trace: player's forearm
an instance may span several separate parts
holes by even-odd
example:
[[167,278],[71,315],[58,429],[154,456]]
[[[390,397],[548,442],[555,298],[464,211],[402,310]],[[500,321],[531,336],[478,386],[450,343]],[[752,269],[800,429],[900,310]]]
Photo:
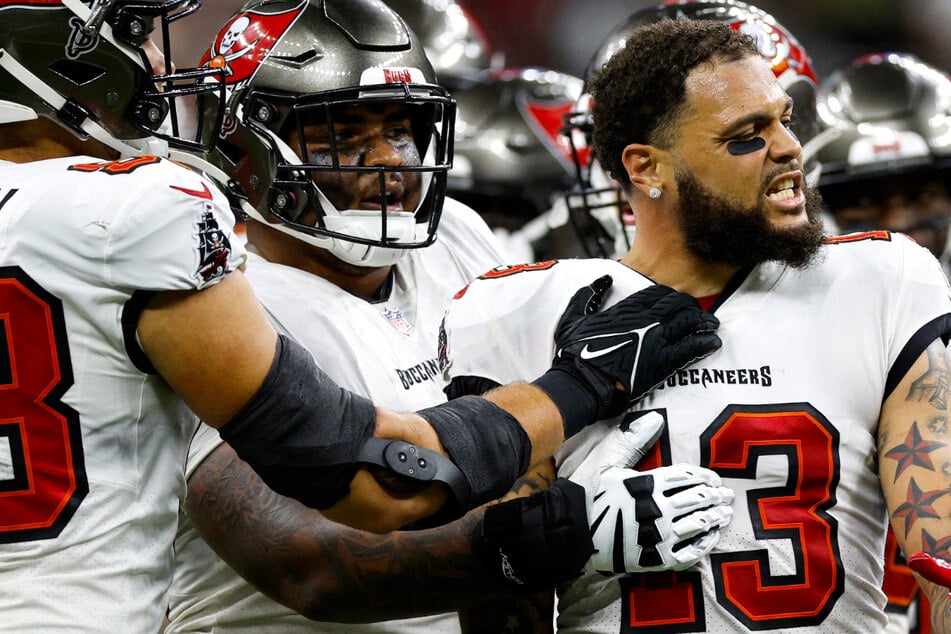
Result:
[[[536,463],[552,456],[565,439],[561,415],[555,404],[540,388],[530,383],[514,383],[487,391],[482,397],[495,404],[516,418],[532,443],[531,464]],[[397,413],[378,408],[375,436],[382,438],[400,438],[445,454],[445,449],[434,429],[424,418],[414,413]]]
[[453,611],[507,594],[505,588],[492,578],[472,553],[471,537],[482,514],[478,510],[451,524],[429,530],[376,535],[337,524],[301,504],[272,492],[225,444],[207,457],[191,477],[185,508],[203,537],[232,568],[265,594],[312,619],[345,622],[367,622]]
[[948,588],[924,581],[916,575],[919,581],[919,584],[927,595],[930,602],[930,610],[932,627],[932,631],[937,632],[951,632],[951,601]]
[[484,397],[511,413],[519,421],[532,443],[531,462],[535,464],[551,456],[564,441],[564,429],[560,412],[554,403],[543,391],[533,384],[521,383],[500,387],[486,393]]

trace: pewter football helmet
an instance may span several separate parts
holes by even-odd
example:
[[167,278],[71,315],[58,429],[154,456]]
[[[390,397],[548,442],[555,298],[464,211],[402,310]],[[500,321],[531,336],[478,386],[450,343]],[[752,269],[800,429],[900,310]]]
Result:
[[492,61],[491,45],[482,27],[462,3],[451,0],[385,0],[406,22],[422,42],[426,55],[434,67],[439,84],[452,90],[477,80],[489,71]]
[[[84,139],[91,136],[126,155],[148,153],[165,154],[168,146],[196,150],[209,149],[200,139],[217,124],[218,110],[181,106],[217,91],[224,94],[220,69],[172,69],[169,24],[200,9],[200,0],[22,0],[0,3],[0,124],[28,120],[43,116],[56,120]],[[147,52],[153,27],[161,30],[166,68],[156,74]],[[191,115],[198,111],[197,122]]]
[[[499,72],[485,80],[457,90],[452,94],[458,103],[454,167],[449,176],[449,194],[479,212],[490,226],[507,234],[518,232],[530,243],[543,239],[554,229],[567,223],[562,196],[572,185],[574,171],[568,139],[561,134],[564,117],[574,106],[581,93],[582,83],[580,78],[544,68],[511,68]],[[568,256],[557,246],[535,245],[535,256],[526,256],[522,250],[515,257]]]
[[821,167],[818,183],[825,204],[841,230],[848,233],[885,228],[910,234],[948,263],[948,226],[951,214],[948,197],[951,192],[951,79],[943,72],[906,53],[885,52],[861,56],[833,73],[819,88],[818,110],[824,144],[816,155]]
[[[226,181],[247,216],[309,243],[331,251],[339,259],[358,266],[374,267],[392,264],[409,249],[427,246],[434,241],[451,161],[455,107],[446,90],[436,84],[435,75],[418,39],[382,0],[259,0],[249,3],[225,24],[202,61],[207,66],[227,69],[227,113],[212,161],[223,174],[212,174]],[[369,149],[360,150],[355,158],[349,156],[361,134],[352,125],[356,112],[399,110],[399,129],[388,129],[386,134],[405,135],[404,149],[416,156],[397,165],[380,163]],[[348,187],[373,191],[356,201],[346,199]],[[341,186],[344,181],[360,185]]]
[[840,187],[899,173],[915,172],[921,174],[940,172],[948,174],[951,169],[951,79],[943,72],[906,53],[887,52],[861,56],[832,74],[821,86],[818,101],[819,121],[828,140],[817,155],[822,166],[819,183],[824,197],[835,197]]

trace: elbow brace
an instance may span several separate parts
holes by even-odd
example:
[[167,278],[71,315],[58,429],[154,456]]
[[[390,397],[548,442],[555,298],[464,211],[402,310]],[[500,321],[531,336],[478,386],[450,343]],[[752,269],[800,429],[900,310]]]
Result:
[[[439,453],[403,441],[372,438],[376,420],[375,406],[369,400],[341,388],[317,366],[311,354],[295,341],[280,334],[274,359],[268,373],[257,392],[234,418],[219,429],[220,436],[233,447],[238,456],[250,465],[272,490],[316,509],[327,509],[348,494],[350,482],[361,464],[376,465],[411,480],[444,482],[453,494],[449,515],[460,515],[474,505],[472,482],[476,483],[477,500],[483,499],[483,466],[468,464],[477,459],[477,446],[463,448],[458,445],[482,442],[477,435],[446,432],[447,438],[441,438],[451,455],[460,455],[468,468],[462,470]],[[469,417],[498,421],[503,410],[485,401],[489,407],[469,409],[447,404],[439,407],[439,413],[431,415],[450,427],[469,424]],[[516,476],[526,471],[530,442],[524,465]]]
[[220,436],[233,447],[239,457],[249,464],[275,492],[294,498],[313,508],[328,508],[348,494],[350,483],[358,467],[359,454],[375,429],[376,413],[372,402],[341,388],[318,368],[311,354],[299,344],[280,334],[271,367],[260,388],[236,416],[219,429]]
[[530,439],[517,419],[510,413],[492,402],[480,397],[464,396],[432,408],[417,412],[431,424],[452,461],[465,478],[469,492],[468,499],[462,499],[456,494],[457,509],[446,509],[446,517],[454,518],[471,509],[500,497],[509,491],[517,478],[524,474],[530,465],[532,445]]

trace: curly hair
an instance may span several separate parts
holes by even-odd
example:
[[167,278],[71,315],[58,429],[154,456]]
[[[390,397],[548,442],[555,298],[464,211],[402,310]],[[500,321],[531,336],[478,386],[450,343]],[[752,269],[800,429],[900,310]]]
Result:
[[667,149],[675,141],[678,122],[686,107],[685,81],[689,72],[701,64],[719,61],[735,61],[759,54],[755,39],[733,30],[728,24],[710,20],[667,19],[638,28],[627,40],[625,46],[611,57],[591,79],[590,90],[593,97],[593,149],[600,163],[610,175],[627,187],[627,179],[618,177],[625,174],[621,159],[623,148],[632,143],[644,143]]

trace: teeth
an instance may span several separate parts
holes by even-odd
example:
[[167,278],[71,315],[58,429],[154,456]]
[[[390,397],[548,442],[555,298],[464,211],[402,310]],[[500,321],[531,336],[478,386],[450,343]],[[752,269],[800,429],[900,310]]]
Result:
[[785,189],[768,195],[768,198],[772,200],[783,200],[787,199],[794,198],[795,195],[793,191],[788,189]]
[[775,200],[783,200],[792,198],[795,196],[794,189],[794,182],[792,178],[785,178],[778,182],[774,191],[768,194],[768,198]]

